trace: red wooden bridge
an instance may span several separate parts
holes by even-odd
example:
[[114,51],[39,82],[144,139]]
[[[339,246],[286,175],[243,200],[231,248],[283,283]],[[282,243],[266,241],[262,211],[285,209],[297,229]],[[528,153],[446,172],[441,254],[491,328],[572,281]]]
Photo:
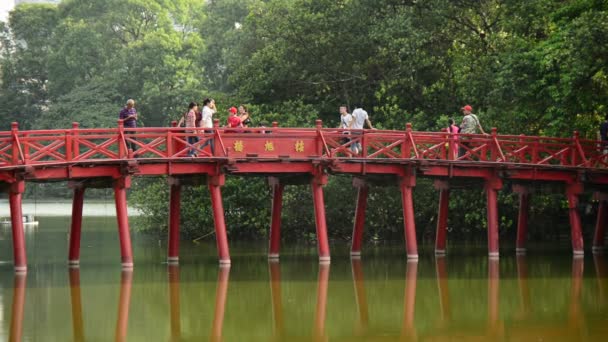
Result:
[[[460,135],[459,141],[446,132],[414,132],[409,123],[404,131],[386,130],[352,130],[348,136],[344,130],[323,128],[320,120],[314,128],[279,128],[275,122],[272,127],[241,130],[220,128],[217,122],[212,132],[199,132],[199,142],[189,145],[187,137],[192,134],[175,127],[125,129],[120,120],[116,128],[81,129],[76,122],[71,129],[19,131],[17,123],[13,123],[11,131],[0,132],[0,187],[9,194],[15,269],[19,272],[27,271],[26,252],[23,234],[21,202],[26,182],[68,181],[74,192],[69,254],[69,263],[78,266],[83,198],[86,187],[110,187],[114,190],[123,268],[131,268],[133,264],[127,209],[126,190],[130,187],[132,176],[167,176],[170,188],[168,262],[178,262],[179,245],[180,189],[184,185],[207,183],[211,196],[220,264],[230,264],[230,259],[221,193],[226,175],[254,175],[268,178],[273,191],[269,252],[269,258],[279,258],[282,194],[284,186],[291,184],[310,184],[314,203],[319,259],[323,264],[330,261],[323,188],[330,174],[347,174],[353,176],[353,184],[358,190],[351,254],[360,256],[368,190],[370,185],[394,182],[401,189],[407,257],[413,259],[418,257],[412,192],[418,177],[433,178],[440,193],[435,253],[445,254],[449,195],[451,188],[483,186],[487,197],[488,250],[491,259],[499,256],[497,194],[505,181],[511,182],[520,199],[516,251],[525,252],[529,195],[540,183],[550,184],[564,192],[568,200],[573,252],[576,257],[584,254],[580,218],[577,208],[578,198],[584,189],[598,192],[600,206],[592,249],[599,252],[603,247],[608,194],[608,153],[600,141],[580,139],[576,132],[569,138],[537,137],[514,135],[499,135],[495,128],[490,135]],[[353,155],[350,148],[355,142],[362,145],[362,155]],[[454,153],[455,143],[466,152],[460,156]],[[136,154],[127,146],[136,146]],[[198,157],[188,157],[194,151]]]

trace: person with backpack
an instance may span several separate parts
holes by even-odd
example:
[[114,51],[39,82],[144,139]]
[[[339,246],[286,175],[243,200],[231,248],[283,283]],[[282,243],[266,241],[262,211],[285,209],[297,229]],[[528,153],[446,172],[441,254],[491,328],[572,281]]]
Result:
[[[477,134],[480,132],[485,135],[487,135],[480,123],[478,117],[472,113],[473,108],[469,105],[465,105],[461,109],[464,115],[462,122],[460,126],[460,134]],[[469,137],[461,137],[461,142],[458,156],[460,157],[466,154],[467,150],[470,149],[470,142],[462,141],[470,139]]]

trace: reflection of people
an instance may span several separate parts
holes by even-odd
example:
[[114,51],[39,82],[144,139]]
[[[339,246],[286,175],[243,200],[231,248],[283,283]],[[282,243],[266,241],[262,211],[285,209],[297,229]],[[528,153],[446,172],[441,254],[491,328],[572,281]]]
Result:
[[[354,106],[356,107],[352,114],[352,120],[350,124],[349,128],[354,129],[363,129],[366,122],[370,129],[373,129],[372,123],[369,119],[368,113],[359,106]],[[362,152],[362,147],[360,141],[352,142],[351,148],[353,152],[357,155]],[[355,134],[362,134],[360,133],[352,133]]]
[[[122,119],[125,128],[136,128],[137,124],[137,112],[135,108],[135,102],[133,99],[129,99],[126,104],[126,105],[119,113],[119,119]],[[132,141],[127,141],[127,148],[135,152],[138,146]],[[136,133],[133,131],[126,130],[125,133],[130,134]],[[131,137],[132,140],[135,140],[135,137]]]
[[[464,105],[461,109],[464,115],[462,122],[460,126],[460,134],[477,134],[479,131],[483,134],[487,134],[483,129],[481,125],[477,116],[472,113],[472,106],[468,105]],[[464,155],[467,151],[470,146],[468,142],[462,141],[459,150],[459,157]],[[461,137],[461,140],[469,139],[469,137]]]
[[[216,111],[215,100],[207,98],[203,102],[202,118],[200,127],[205,128],[205,133],[213,135],[213,116]],[[201,145],[201,149],[202,149],[209,144],[213,154],[214,148],[214,143],[213,138],[210,138]]]

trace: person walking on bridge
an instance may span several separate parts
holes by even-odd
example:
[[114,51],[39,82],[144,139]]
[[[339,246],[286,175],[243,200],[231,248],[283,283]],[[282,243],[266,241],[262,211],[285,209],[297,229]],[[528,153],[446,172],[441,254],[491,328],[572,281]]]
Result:
[[[126,105],[119,113],[119,119],[123,120],[123,124],[126,129],[125,132],[128,135],[135,134],[135,132],[128,129],[137,128],[137,121],[138,117],[137,112],[135,108],[135,102],[133,99],[129,99],[126,104]],[[136,140],[135,137],[127,137],[131,140],[126,141],[127,148],[133,151],[135,157],[137,156],[136,151],[138,146],[133,142]]]
[[181,127],[184,123],[186,128],[185,133],[189,133],[193,135],[187,135],[187,141],[190,146],[188,153],[188,157],[195,157],[197,156],[195,147],[194,146],[199,140],[195,130],[196,126],[196,114],[198,110],[198,104],[192,101],[189,105],[188,112],[184,114],[178,123],[177,127]]
[[[370,129],[374,129],[370,120],[367,112],[359,106],[355,106],[355,110],[352,113],[352,119],[349,126],[349,129],[354,129],[359,130],[363,129],[366,122]],[[360,137],[359,139],[352,143],[351,148],[355,155],[359,155],[362,151],[362,147],[360,141]],[[361,132],[355,132],[351,133],[361,135]]]
[[[488,135],[483,129],[481,125],[477,116],[472,113],[473,108],[469,105],[465,105],[461,109],[464,115],[462,122],[460,126],[460,134],[476,134],[480,132],[485,135]],[[461,157],[466,154],[470,147],[470,142],[465,141],[471,138],[469,137],[460,137],[461,141],[458,156]]]
[[[340,119],[340,124],[338,128],[343,129],[342,134],[343,134],[347,136],[351,133],[347,131],[351,125],[351,123],[353,120],[352,114],[348,113],[347,105],[343,105],[339,107]],[[346,137],[342,139],[341,143],[342,145],[347,144],[351,141]],[[352,145],[350,148],[352,152]]]
[[[202,118],[201,123],[201,128],[205,128],[204,133],[208,134],[213,135],[213,116],[216,111],[215,100],[207,98],[203,102]],[[210,137],[201,145],[201,149],[210,144],[211,152],[213,155],[214,151],[214,141],[212,137]]]

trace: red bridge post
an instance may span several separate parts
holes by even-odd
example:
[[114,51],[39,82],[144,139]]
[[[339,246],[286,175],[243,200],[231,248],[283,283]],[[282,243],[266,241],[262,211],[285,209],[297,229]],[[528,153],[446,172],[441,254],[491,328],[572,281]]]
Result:
[[435,253],[437,255],[445,255],[446,251],[447,243],[446,244],[447,236],[447,226],[449,207],[449,185],[447,181],[441,180],[436,180],[434,184],[436,189],[440,190],[439,205],[439,210],[436,230]]
[[22,180],[18,180],[11,184],[9,191],[9,200],[11,216],[13,251],[15,273],[23,273],[27,271],[27,265],[26,248],[25,244],[23,223],[22,204],[22,195],[25,190],[25,182]]
[[578,209],[579,198],[578,197],[583,191],[583,185],[577,181],[566,185],[566,193],[568,201],[569,213],[571,229],[571,236],[573,252],[574,257],[582,257],[584,254],[581,221]]
[[117,217],[121,254],[122,268],[133,268],[133,262],[131,242],[128,219],[126,191],[130,186],[130,177],[126,177],[122,177],[114,180],[114,188],[115,202]]
[[315,214],[316,229],[318,245],[319,261],[321,263],[330,263],[330,254],[327,231],[324,200],[323,187],[327,182],[327,175],[319,174],[314,176],[311,182],[313,202]]
[[281,223],[282,203],[284,184],[281,184],[279,179],[275,177],[269,177],[268,181],[272,189],[272,212],[270,232],[269,250],[268,259],[279,259],[281,236]]
[[353,178],[353,186],[358,189],[357,202],[355,216],[355,221],[353,227],[351,251],[351,258],[359,258],[361,255],[361,251],[363,236],[367,203],[369,188],[365,181],[359,178]]
[[525,254],[526,252],[527,233],[529,212],[529,199],[530,195],[529,190],[527,187],[520,185],[514,185],[513,192],[518,193],[519,195],[519,206],[518,221],[516,243],[516,254]]
[[168,182],[170,186],[169,221],[168,244],[168,253],[167,260],[169,264],[175,263],[179,263],[179,240],[181,205],[181,188],[180,179],[173,177],[169,177]]
[[221,192],[221,186],[223,186],[225,182],[225,175],[208,176],[208,186],[210,193],[214,219],[216,236],[216,241],[220,265],[231,265],[227,236]]
[[404,228],[406,247],[407,259],[418,259],[417,245],[415,223],[413,199],[413,189],[416,184],[416,178],[411,169],[408,169],[405,175],[400,180],[400,187],[402,200],[404,224]]
[[68,262],[70,266],[78,266],[79,262],[81,238],[83,206],[85,187],[79,184],[74,186],[73,193],[72,214],[69,241],[69,249]]
[[603,252],[605,243],[605,227],[607,222],[608,200],[608,195],[603,193],[598,193],[599,202],[596,225],[595,229],[592,249],[593,253],[599,253]]
[[485,186],[487,201],[488,247],[488,254],[490,258],[499,258],[499,231],[498,208],[497,198],[498,196],[498,192],[502,187],[502,180],[496,176],[485,180]]

